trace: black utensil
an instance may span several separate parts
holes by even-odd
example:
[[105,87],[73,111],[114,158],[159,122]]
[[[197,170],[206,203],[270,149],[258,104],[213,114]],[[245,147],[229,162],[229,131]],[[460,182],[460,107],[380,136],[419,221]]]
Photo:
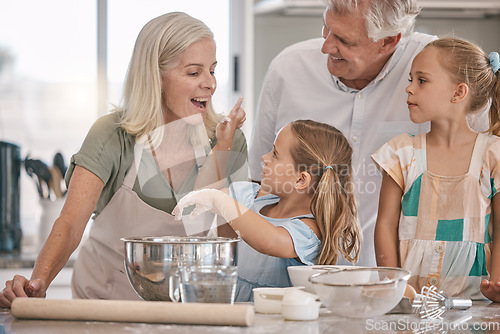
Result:
[[56,153],[53,159],[53,165],[59,169],[63,178],[64,178],[65,174],[67,170],[67,165],[66,167],[65,162],[63,156],[59,151],[58,153]]
[[[33,173],[38,178],[37,187],[39,193],[42,198],[50,198],[50,185],[49,183],[52,176],[48,166],[40,160],[30,159],[28,156],[24,161],[25,168],[28,174],[33,177]],[[47,194],[45,194],[43,187],[44,183],[47,187]]]
[[38,191],[40,198],[43,198],[44,197],[43,190],[41,186],[40,181],[38,177],[34,172],[34,167],[31,159],[28,159],[28,157],[23,161],[25,168],[25,169],[28,175],[33,178],[34,181]]

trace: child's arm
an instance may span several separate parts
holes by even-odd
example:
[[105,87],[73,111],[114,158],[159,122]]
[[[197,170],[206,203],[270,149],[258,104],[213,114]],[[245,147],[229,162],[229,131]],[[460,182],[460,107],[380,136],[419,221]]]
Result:
[[500,302],[500,197],[497,193],[497,195],[493,196],[492,202],[493,216],[493,235],[491,245],[492,248],[490,280],[483,280],[480,285],[480,289],[483,295],[489,299],[495,302]]
[[246,207],[223,192],[215,189],[203,189],[203,190],[191,192],[180,200],[173,212],[177,219],[181,219],[184,208],[191,205],[197,205],[191,214],[193,218],[207,211],[210,211],[223,217],[227,220],[236,233],[246,242],[257,251],[272,256],[284,258],[293,258],[297,257],[291,236],[286,229],[274,226],[264,218]]
[[226,186],[226,168],[231,151],[236,130],[242,127],[245,120],[246,115],[241,106],[243,98],[240,98],[228,115],[216,126],[216,132],[217,144],[213,147],[211,151],[199,172],[195,182],[195,189],[201,189],[207,187],[219,189]]
[[376,258],[378,266],[396,267],[400,265],[398,258],[398,231],[399,219],[401,211],[401,206],[402,190],[396,182],[385,172],[383,172],[383,178],[380,193],[378,215],[375,228],[375,233],[374,237]]

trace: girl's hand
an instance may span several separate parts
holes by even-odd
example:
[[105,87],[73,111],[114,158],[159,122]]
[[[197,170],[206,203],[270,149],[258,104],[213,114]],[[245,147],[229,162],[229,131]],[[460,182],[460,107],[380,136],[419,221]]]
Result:
[[219,193],[224,194],[220,191],[215,189],[201,189],[203,190],[193,191],[184,196],[178,203],[172,212],[176,219],[177,220],[182,219],[182,215],[184,208],[189,207],[187,206],[195,205],[195,207],[189,216],[193,219],[202,214],[208,211],[210,211],[216,214],[220,214],[218,207],[217,209],[216,198],[218,197]]
[[182,219],[183,209],[191,205],[195,205],[195,209],[190,213],[190,218],[193,219],[203,213],[209,211],[215,214],[223,217],[226,221],[230,222],[246,213],[249,209],[239,203],[221,190],[211,189],[201,189],[203,190],[193,191],[182,198],[174,209],[172,213],[176,218],[178,220]]
[[7,281],[4,289],[0,293],[0,307],[10,308],[12,303],[15,298],[20,297],[39,297],[46,298],[46,289],[45,282],[40,279],[36,279],[31,281],[20,275],[16,275],[12,280]]
[[246,119],[246,114],[241,105],[244,98],[240,98],[235,105],[231,111],[228,116],[219,123],[216,128],[216,134],[217,142],[216,149],[220,151],[229,151],[232,145],[234,136],[236,130],[242,126]]
[[494,281],[490,281],[485,279],[481,282],[480,286],[480,290],[484,296],[491,300],[492,301],[496,302],[500,302],[500,280]]

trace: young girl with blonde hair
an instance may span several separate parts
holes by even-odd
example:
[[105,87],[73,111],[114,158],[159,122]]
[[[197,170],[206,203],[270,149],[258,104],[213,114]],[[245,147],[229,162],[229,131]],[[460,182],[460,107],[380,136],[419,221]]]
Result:
[[[380,148],[372,157],[383,173],[378,216],[375,231],[375,244],[377,264],[381,266],[402,266],[413,273],[408,283],[418,290],[425,286],[435,285],[450,296],[463,296],[474,299],[488,298],[494,301],[500,301],[500,247],[491,247],[499,241],[500,233],[495,232],[500,228],[500,197],[496,195],[500,181],[500,127],[499,110],[500,84],[498,78],[500,65],[498,52],[491,52],[488,57],[478,46],[458,38],[442,38],[428,44],[414,59],[410,73],[410,85],[406,88],[410,118],[417,124],[430,121],[432,127],[428,133],[414,136],[407,134],[398,135]],[[489,105],[490,121],[489,134],[475,132],[468,127],[467,116],[485,109]]]
[[335,264],[339,255],[352,262],[357,261],[361,237],[351,179],[352,169],[351,165],[352,149],[343,134],[332,126],[308,120],[299,120],[286,125],[278,134],[272,151],[262,157],[263,164],[262,183],[236,182],[224,191],[206,189],[188,194],[180,201],[174,211],[180,218],[185,207],[195,205],[192,215],[197,215],[209,210],[224,217],[243,240],[238,249],[238,278],[236,301],[249,301],[253,299],[252,289],[258,287],[284,287],[291,286],[286,267],[293,265]]

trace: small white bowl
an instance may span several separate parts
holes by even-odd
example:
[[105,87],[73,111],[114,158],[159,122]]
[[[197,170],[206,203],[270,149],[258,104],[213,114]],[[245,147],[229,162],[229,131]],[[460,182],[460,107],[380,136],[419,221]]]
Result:
[[310,293],[300,290],[302,289],[287,289],[283,297],[282,302],[284,304],[291,304],[298,305],[311,304],[317,301],[320,298],[315,294]]
[[286,291],[292,289],[300,289],[303,287],[289,287],[285,288],[253,288],[254,300],[254,306],[255,312],[262,313],[273,314],[277,314],[281,313],[282,301]]
[[282,308],[281,312],[284,319],[289,320],[296,320],[300,321],[313,320],[317,319],[319,315],[319,310],[322,302],[314,302],[307,304],[290,304],[282,303]]

